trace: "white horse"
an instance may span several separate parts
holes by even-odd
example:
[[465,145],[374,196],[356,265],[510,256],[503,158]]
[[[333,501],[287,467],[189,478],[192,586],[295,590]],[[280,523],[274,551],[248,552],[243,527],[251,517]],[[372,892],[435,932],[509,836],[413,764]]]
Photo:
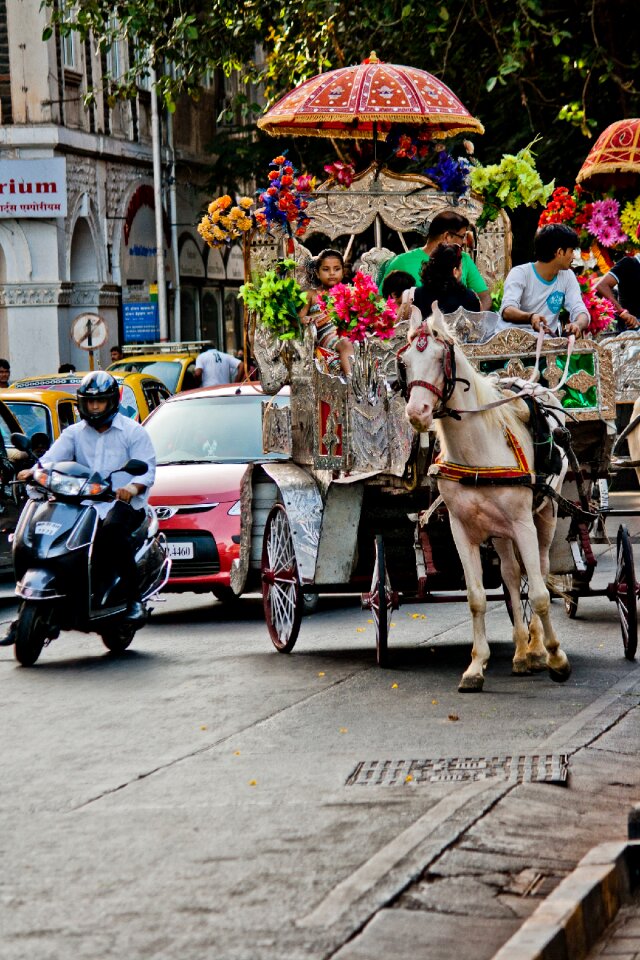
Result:
[[[528,427],[529,407],[520,399],[475,413],[466,413],[505,398],[496,383],[473,368],[451,335],[437,309],[425,323],[412,321],[406,346],[398,357],[406,372],[407,418],[418,433],[428,430],[434,420],[441,451],[440,461],[429,469],[438,476],[438,489],[449,512],[451,529],[464,571],[473,627],[472,661],[463,675],[458,689],[462,692],[482,690],[490,651],[485,632],[486,595],[482,579],[480,544],[491,539],[501,561],[502,576],[511,597],[514,645],[513,673],[522,674],[548,667],[551,678],[562,683],[572,672],[567,656],[561,649],[550,619],[550,597],[544,582],[549,570],[549,550],[555,531],[557,516],[554,502],[548,497],[534,512],[531,482],[535,450]],[[533,615],[529,629],[524,621],[520,598],[522,569],[526,572]],[[540,389],[543,401],[555,406],[560,423],[565,423],[561,407],[554,395]],[[559,490],[568,463],[563,455],[563,469],[549,484]],[[447,415],[447,410],[459,411],[457,419]]]

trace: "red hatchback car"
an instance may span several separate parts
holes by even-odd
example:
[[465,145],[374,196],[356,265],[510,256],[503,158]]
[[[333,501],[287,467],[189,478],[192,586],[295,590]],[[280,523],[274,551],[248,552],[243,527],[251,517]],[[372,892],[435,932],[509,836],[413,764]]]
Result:
[[265,396],[257,383],[203,388],[176,395],[168,399],[147,418],[144,425],[149,431],[157,454],[157,473],[150,500],[157,513],[161,529],[166,536],[173,561],[171,575],[165,591],[211,592],[221,601],[236,597],[230,586],[231,564],[240,554],[240,511],[241,484],[250,464],[289,458],[281,454],[264,454],[262,446],[262,404],[267,400],[279,405],[289,405],[289,396],[283,392],[275,397]]

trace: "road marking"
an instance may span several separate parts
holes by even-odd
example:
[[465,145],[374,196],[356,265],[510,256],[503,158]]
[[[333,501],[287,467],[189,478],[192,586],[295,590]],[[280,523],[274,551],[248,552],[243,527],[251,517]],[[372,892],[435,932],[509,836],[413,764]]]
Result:
[[496,786],[495,781],[474,781],[445,797],[410,826],[375,854],[345,880],[338,884],[312,912],[299,920],[296,925],[303,927],[320,926],[329,927],[418,845],[423,842],[442,824],[453,817],[456,812],[470,800]]

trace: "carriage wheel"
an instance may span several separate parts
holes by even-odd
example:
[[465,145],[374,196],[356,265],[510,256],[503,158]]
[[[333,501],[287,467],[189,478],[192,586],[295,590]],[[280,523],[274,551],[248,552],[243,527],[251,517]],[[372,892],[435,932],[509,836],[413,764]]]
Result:
[[563,595],[564,608],[567,616],[571,619],[575,619],[577,615],[578,609],[579,593],[573,590]]
[[382,535],[376,535],[375,544],[375,559],[371,591],[369,598],[370,608],[372,612],[376,631],[376,652],[378,665],[382,667],[386,666],[388,662],[388,634],[392,611],[398,608],[398,596],[391,588],[391,584],[386,568],[384,546]]
[[[528,628],[530,623],[532,614],[529,596],[529,585],[527,575],[521,576],[521,588],[520,593],[523,619]],[[513,625],[513,611],[510,594],[506,585],[503,580],[503,585],[504,599],[508,614]]]
[[262,557],[262,589],[265,619],[272,642],[280,653],[290,653],[298,637],[303,607],[303,595],[299,579],[291,529],[285,508],[282,504],[275,504],[268,515],[264,533]]
[[629,660],[634,660],[637,648],[637,608],[638,586],[635,579],[634,560],[629,532],[627,526],[621,525],[618,530],[617,543],[617,566],[615,582],[613,586],[615,590],[615,599],[618,609],[623,641],[625,657]]

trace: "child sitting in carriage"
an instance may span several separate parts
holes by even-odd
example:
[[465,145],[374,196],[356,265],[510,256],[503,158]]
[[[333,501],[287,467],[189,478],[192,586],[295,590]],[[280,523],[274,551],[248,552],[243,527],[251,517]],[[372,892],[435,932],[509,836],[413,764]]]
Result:
[[325,249],[311,261],[308,270],[309,278],[315,289],[306,292],[307,303],[298,313],[303,324],[315,323],[316,329],[317,345],[325,351],[333,351],[338,354],[341,369],[345,376],[351,376],[351,360],[354,354],[352,343],[346,338],[341,336],[332,320],[327,317],[318,301],[319,294],[328,293],[337,285],[343,282],[345,275],[345,266],[342,254],[335,249]]

